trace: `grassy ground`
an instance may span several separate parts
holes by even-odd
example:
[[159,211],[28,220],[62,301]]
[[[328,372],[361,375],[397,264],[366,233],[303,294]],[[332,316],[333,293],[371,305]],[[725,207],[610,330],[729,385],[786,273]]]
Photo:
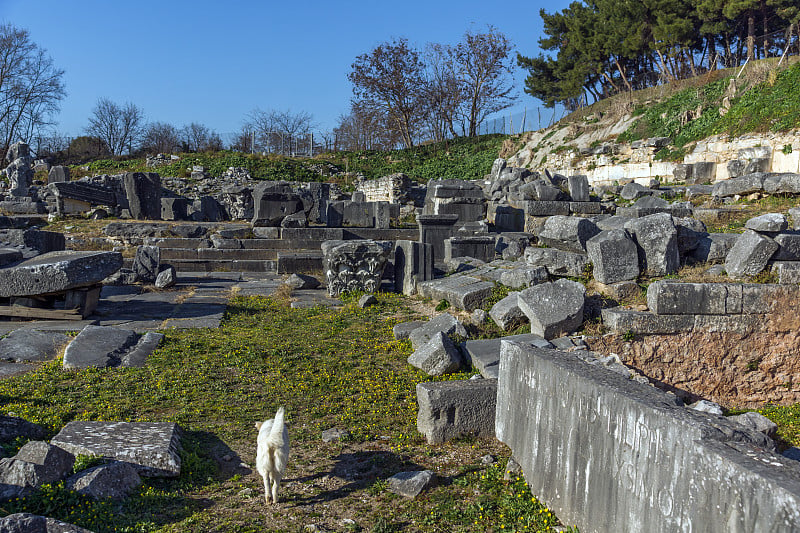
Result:
[[[144,368],[62,371],[59,359],[32,373],[0,382],[0,409],[45,425],[53,434],[70,420],[175,421],[185,429],[182,476],[176,480],[147,480],[136,495],[123,502],[91,502],[64,489],[62,484],[47,487],[28,498],[0,505],[2,513],[29,511],[67,520],[99,532],[198,531],[299,531],[312,524],[329,531],[550,531],[557,519],[530,494],[521,478],[503,481],[503,468],[510,451],[493,439],[469,439],[429,447],[416,431],[416,383],[431,379],[406,363],[411,345],[393,340],[391,326],[416,316],[403,297],[380,294],[380,305],[363,310],[351,304],[341,309],[294,310],[280,299],[235,297],[219,329],[172,330]],[[260,477],[238,465],[254,463],[256,430],[253,422],[272,417],[278,405],[286,405],[293,449],[278,508],[265,507]],[[400,471],[430,468],[440,476],[439,486],[411,501],[387,492],[387,478]],[[352,436],[343,442],[322,443],[320,432],[333,426],[349,430]],[[498,461],[484,465],[481,458],[489,453]],[[23,442],[15,442],[5,450],[11,454]],[[447,377],[462,380],[468,372]]]
[[194,164],[204,166],[212,176],[219,176],[230,167],[244,167],[255,179],[301,181],[337,181],[344,186],[352,185],[352,179],[338,173],[355,173],[373,179],[402,171],[414,180],[424,183],[431,179],[478,179],[487,174],[509,136],[492,134],[469,138],[461,138],[404,149],[385,152],[373,151],[343,151],[319,154],[312,159],[253,155],[226,151],[211,153],[179,154],[181,159],[174,163],[154,169],[145,167],[145,159],[104,159],[71,167],[71,173],[75,177],[86,175],[155,171],[163,176],[188,177]]

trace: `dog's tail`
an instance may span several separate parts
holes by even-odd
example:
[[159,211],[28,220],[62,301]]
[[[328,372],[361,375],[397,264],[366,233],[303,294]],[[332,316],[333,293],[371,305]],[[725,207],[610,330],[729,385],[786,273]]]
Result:
[[278,408],[278,409],[274,418],[267,440],[271,445],[280,446],[283,440],[282,436],[284,428],[284,407],[282,406]]

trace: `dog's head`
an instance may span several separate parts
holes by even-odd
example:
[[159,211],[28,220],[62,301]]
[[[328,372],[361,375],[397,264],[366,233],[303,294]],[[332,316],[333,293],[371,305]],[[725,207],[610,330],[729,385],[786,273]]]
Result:
[[257,430],[261,430],[260,429],[263,424],[263,422],[255,422],[255,427]]

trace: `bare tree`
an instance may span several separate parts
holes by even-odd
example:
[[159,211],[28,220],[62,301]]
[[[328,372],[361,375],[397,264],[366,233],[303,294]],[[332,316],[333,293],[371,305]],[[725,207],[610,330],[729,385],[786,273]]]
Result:
[[120,106],[106,98],[101,98],[96,105],[89,119],[89,125],[86,129],[87,133],[103,140],[114,155],[120,155],[127,149],[128,153],[132,152],[134,145],[138,144],[144,129],[144,116],[143,111],[132,103],[128,103],[124,106]]
[[452,48],[451,52],[466,99],[462,112],[467,123],[469,136],[476,136],[482,123],[488,115],[510,107],[514,101],[512,73],[513,63],[509,54],[514,47],[503,33],[490,25],[484,33],[466,31],[462,41]]
[[414,145],[420,123],[424,116],[424,89],[426,82],[424,74],[424,65],[417,50],[411,47],[406,39],[402,38],[391,42],[385,42],[369,53],[358,56],[352,66],[348,78],[353,84],[353,90],[357,99],[368,102],[370,107],[382,109],[400,135],[405,146],[410,147]]
[[[442,141],[449,134],[453,137],[457,137],[456,126],[461,110],[466,100],[465,86],[458,74],[452,47],[430,42],[426,47],[427,79],[425,90],[425,100],[427,104],[426,121],[430,135],[436,141]],[[463,134],[465,130],[463,122],[460,128]]]
[[30,141],[34,134],[44,126],[52,124],[50,117],[59,110],[58,103],[66,95],[62,78],[64,71],[55,67],[51,58],[46,55],[46,51],[30,41],[29,33],[10,24],[2,24],[0,28],[0,151],[3,155],[10,144],[18,140]]
[[370,106],[368,102],[358,101],[352,101],[350,114],[340,116],[338,125],[334,130],[334,139],[335,149],[358,151],[363,150],[390,150],[401,144],[401,140],[382,109]]
[[181,142],[178,129],[171,124],[162,122],[155,122],[148,125],[144,132],[142,142],[142,147],[146,150],[153,153],[171,153],[177,150],[181,147]]
[[70,144],[71,139],[65,135],[55,130],[47,132],[41,131],[31,139],[32,144],[35,148],[36,157],[42,158],[55,156],[59,152],[66,151]]
[[301,136],[308,134],[313,127],[313,116],[305,111],[295,112],[289,110],[283,111],[269,110],[265,111],[257,108],[250,113],[243,129],[256,133],[256,148],[260,150],[287,155],[291,154],[293,143]]

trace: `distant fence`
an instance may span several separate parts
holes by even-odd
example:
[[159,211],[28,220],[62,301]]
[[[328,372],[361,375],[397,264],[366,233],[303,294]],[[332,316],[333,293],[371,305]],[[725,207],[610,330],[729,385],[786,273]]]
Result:
[[507,134],[511,135],[525,132],[536,131],[549,126],[561,119],[565,114],[565,109],[559,105],[552,109],[548,109],[541,107],[526,108],[521,111],[517,111],[501,113],[485,120],[481,125],[479,129],[479,134]]

